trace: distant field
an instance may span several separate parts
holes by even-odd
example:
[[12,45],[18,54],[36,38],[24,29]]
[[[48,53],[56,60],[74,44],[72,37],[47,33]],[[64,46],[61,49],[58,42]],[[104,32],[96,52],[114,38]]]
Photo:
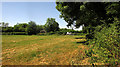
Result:
[[61,35],[59,36],[55,35],[43,36],[31,35],[33,36],[25,35],[3,35],[2,38],[2,64],[5,65],[74,65],[72,64],[76,65],[77,64],[86,65],[90,64],[88,62],[88,58],[85,57],[84,49],[88,49],[88,47],[87,46],[80,43],[75,43],[78,42],[85,40],[86,39],[75,39],[75,37],[85,37],[83,36],[78,36],[74,35],[76,36],[70,35]]

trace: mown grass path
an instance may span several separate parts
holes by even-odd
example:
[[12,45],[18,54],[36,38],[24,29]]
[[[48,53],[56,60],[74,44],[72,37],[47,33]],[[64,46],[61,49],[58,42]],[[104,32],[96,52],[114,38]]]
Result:
[[33,36],[23,35],[3,35],[2,38],[2,64],[5,65],[73,65],[71,64],[78,65],[83,65],[87,64],[87,65],[89,64],[87,60],[89,59],[85,57],[84,49],[88,49],[89,48],[85,45],[78,43],[75,42],[86,40],[84,39],[75,39],[75,37],[84,37],[82,36],[78,36],[74,35],[76,36],[70,35],[61,35],[59,36],[55,35],[43,36],[31,35]]

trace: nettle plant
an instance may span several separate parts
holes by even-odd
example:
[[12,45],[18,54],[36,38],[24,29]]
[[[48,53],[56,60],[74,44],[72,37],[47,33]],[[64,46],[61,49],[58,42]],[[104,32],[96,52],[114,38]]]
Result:
[[85,51],[87,56],[91,58],[90,62],[93,63],[103,63],[111,65],[118,65],[120,62],[120,22],[111,24],[107,25],[104,25],[104,27],[102,26],[97,26],[95,32],[94,30],[95,35],[94,33],[94,38],[92,41],[91,39],[89,43],[91,47],[88,51]]

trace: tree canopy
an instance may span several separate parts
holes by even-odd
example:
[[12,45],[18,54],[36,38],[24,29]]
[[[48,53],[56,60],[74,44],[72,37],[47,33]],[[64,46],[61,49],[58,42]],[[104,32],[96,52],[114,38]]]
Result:
[[59,26],[58,22],[56,22],[54,18],[48,18],[46,23],[45,26],[45,30],[48,32],[54,31],[52,32],[57,31],[59,30]]
[[28,25],[27,23],[16,23],[18,24],[14,25],[14,31],[17,32],[25,32]]
[[27,32],[29,35],[36,34],[37,28],[37,26],[35,22],[34,21],[30,21],[29,23],[28,21]]
[[9,23],[1,22],[0,23],[1,27],[8,27]]
[[61,14],[60,17],[64,19],[68,24],[67,26],[69,26],[73,25],[78,28],[79,27],[81,26],[79,25],[84,25],[86,27],[92,25],[90,26],[95,26],[100,25],[104,23],[108,24],[110,23],[114,23],[112,22],[116,19],[114,18],[118,18],[119,20],[120,16],[120,9],[119,5],[120,7],[120,2],[56,2],[57,5],[56,8]]

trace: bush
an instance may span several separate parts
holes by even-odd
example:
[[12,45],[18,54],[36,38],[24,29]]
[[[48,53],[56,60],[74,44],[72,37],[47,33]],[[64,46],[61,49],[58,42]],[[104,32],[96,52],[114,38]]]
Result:
[[67,31],[57,31],[56,34],[61,35],[66,35]]
[[92,46],[88,52],[86,54],[88,55],[88,53],[92,53],[92,55],[89,55],[91,58],[91,63],[99,62],[106,63],[110,65],[117,65],[120,61],[119,62],[120,56],[120,34],[119,36],[120,32],[119,29],[120,31],[120,26],[116,23],[113,24],[107,25],[103,27],[99,26],[95,28],[97,29],[94,31],[94,39],[89,41],[90,45]]
[[56,33],[54,32],[50,31],[52,32],[47,33],[48,35],[52,35]]
[[76,33],[76,35],[85,35],[85,33]]
[[45,33],[39,33],[36,35],[48,35]]
[[2,32],[2,35],[27,35],[27,33],[25,32]]
[[66,35],[68,31],[69,32],[72,32],[73,35],[83,35],[85,34],[81,32],[83,31],[77,31],[69,29],[60,29],[59,31],[55,32],[56,34],[61,35]]
[[13,32],[13,27],[2,27],[2,32]]

